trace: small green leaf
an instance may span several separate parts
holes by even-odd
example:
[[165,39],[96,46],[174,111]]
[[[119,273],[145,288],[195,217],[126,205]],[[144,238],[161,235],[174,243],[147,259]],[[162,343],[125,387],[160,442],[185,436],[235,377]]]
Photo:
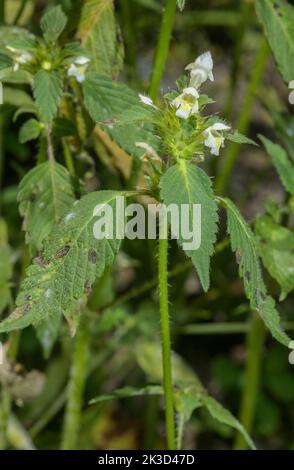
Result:
[[219,422],[227,425],[235,429],[240,432],[251,449],[255,450],[256,448],[252,440],[245,429],[239,421],[232,415],[230,411],[225,408],[211,396],[207,395],[203,397],[203,404],[213,418]]
[[0,259],[0,315],[7,306],[9,302],[11,297],[10,290],[10,280],[12,276],[13,269],[12,268],[12,252],[10,247],[8,243],[8,236],[7,225],[4,219],[0,218],[0,250],[1,254]]
[[26,232],[26,242],[30,244],[34,251],[41,249],[43,240],[48,236],[52,228],[71,207],[74,201],[74,196],[69,173],[63,166],[57,163],[46,162],[37,166],[25,175],[19,186],[18,199],[20,212],[24,219],[23,227]]
[[[210,283],[210,258],[213,252],[213,248],[216,238],[218,216],[217,211],[217,205],[215,201],[210,179],[201,169],[194,165],[190,164],[183,160],[179,163],[169,168],[160,181],[161,195],[162,200],[166,205],[173,204],[179,205],[179,210],[181,204],[190,204],[190,224],[193,218],[192,208],[193,204],[201,204],[201,240],[200,247],[195,250],[185,250],[186,254],[190,257],[197,271],[204,290],[207,291]],[[178,242],[181,247],[185,241],[180,234]],[[193,229],[191,223],[189,229]]]
[[41,129],[40,123],[36,120],[32,118],[25,122],[22,126],[19,133],[19,139],[20,143],[25,143],[31,140],[37,139],[40,135]]
[[118,39],[116,22],[114,12],[113,0],[86,0],[83,7],[80,22],[78,27],[77,36],[81,41],[83,47],[87,54],[91,59],[89,66],[89,70],[95,71],[100,74],[104,74],[110,77],[116,77],[122,68],[123,64],[123,45]]
[[104,238],[96,239],[93,233],[93,227],[96,220],[92,213],[97,205],[104,206],[108,204],[112,207],[115,219],[116,198],[125,194],[117,191],[102,191],[91,193],[84,196],[72,207],[71,211],[62,218],[54,227],[50,234],[43,242],[42,252],[35,258],[33,263],[27,270],[26,277],[22,283],[20,292],[16,300],[17,307],[11,315],[0,324],[0,332],[7,332],[12,330],[25,328],[31,324],[36,326],[43,320],[49,320],[57,315],[64,315],[69,323],[72,333],[74,333],[79,310],[83,308],[90,293],[93,282],[103,274],[107,266],[111,265],[120,246],[121,240]]
[[267,151],[271,158],[272,162],[276,169],[278,173],[282,183],[288,192],[294,195],[294,165],[290,160],[285,150],[279,145],[272,142],[264,136],[259,135],[259,137],[262,141]]
[[293,232],[288,229],[283,227],[276,223],[267,215],[257,217],[255,224],[255,231],[259,241],[259,250],[263,263],[273,278],[277,280],[282,290],[280,299],[283,300],[294,288],[294,237]]
[[283,0],[256,0],[255,4],[257,13],[259,18],[262,23],[265,33],[281,73],[283,76],[285,81],[289,82],[294,79],[294,7]]
[[60,35],[64,29],[67,23],[67,18],[62,9],[60,5],[54,7],[49,9],[44,15],[41,20],[41,27],[44,37],[47,42],[56,42]]
[[111,393],[99,396],[90,400],[89,405],[102,402],[114,399],[128,398],[133,397],[149,395],[162,395],[163,391],[162,387],[157,385],[149,385],[142,387],[133,387],[129,386],[118,389]]
[[58,107],[63,90],[63,81],[61,76],[58,72],[54,71],[39,70],[35,76],[34,85],[34,93],[36,101],[36,104],[40,114],[41,120],[46,123],[50,123],[53,119],[57,113]]
[[275,307],[275,302],[267,293],[265,285],[263,280],[258,252],[257,248],[257,244],[252,231],[232,201],[226,198],[218,198],[224,205],[227,211],[228,225],[228,231],[230,238],[232,250],[236,253],[236,258],[239,265],[239,275],[244,281],[244,287],[247,298],[249,299],[251,308],[258,311],[265,324],[275,338],[284,345],[288,347],[291,340],[281,327],[279,314]]

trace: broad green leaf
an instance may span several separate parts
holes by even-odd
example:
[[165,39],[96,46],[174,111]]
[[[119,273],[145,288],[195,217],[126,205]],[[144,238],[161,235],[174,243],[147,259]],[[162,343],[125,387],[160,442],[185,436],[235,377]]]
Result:
[[245,429],[239,421],[232,415],[230,411],[225,408],[211,396],[207,395],[203,397],[203,404],[208,411],[214,419],[235,429],[240,432],[251,449],[256,449],[255,445]]
[[34,83],[34,93],[37,107],[39,111],[42,122],[48,123],[52,122],[53,119],[57,113],[58,107],[63,90],[63,81],[61,76],[58,72],[54,71],[39,70],[35,76]]
[[267,151],[271,158],[272,162],[276,169],[278,173],[282,183],[288,192],[294,195],[294,165],[290,160],[285,150],[279,145],[275,144],[265,137],[260,135],[259,137],[262,141]]
[[256,0],[255,4],[258,16],[263,26],[267,38],[281,73],[286,81],[289,82],[294,79],[294,7],[284,0]]
[[114,12],[113,0],[85,0],[78,29],[77,36],[81,41],[83,47],[91,59],[88,70],[92,70],[110,77],[116,77],[122,68],[123,64],[123,47],[121,41],[118,40],[117,29]]
[[233,142],[240,144],[246,144],[257,145],[254,141],[241,133],[237,131],[233,132],[235,133],[227,133],[226,135],[226,139]]
[[263,263],[273,278],[277,280],[282,289],[281,296],[282,301],[294,288],[294,236],[293,232],[286,228],[281,226],[273,221],[269,216],[264,215],[257,218],[255,224],[255,231],[259,241],[259,250]]
[[4,103],[18,108],[23,106],[31,108],[35,107],[34,106],[34,102],[32,98],[29,94],[22,90],[13,88],[9,86],[5,86],[4,88],[3,97]]
[[27,274],[21,286],[21,290],[16,301],[17,307],[13,313],[0,324],[0,332],[5,332],[26,327],[31,324],[36,325],[42,320],[49,319],[58,313],[66,317],[74,334],[75,331],[77,314],[85,304],[94,280],[102,275],[106,267],[112,264],[120,245],[121,240],[111,239],[95,239],[93,232],[93,227],[96,220],[93,216],[93,212],[96,206],[108,204],[113,207],[114,219],[115,223],[115,208],[116,198],[125,194],[115,191],[101,191],[91,193],[83,196],[52,230],[49,237],[44,240],[42,253],[35,258],[33,263],[27,270]]
[[60,5],[54,7],[49,9],[44,15],[41,20],[41,27],[44,37],[47,42],[54,42],[58,39],[65,27],[67,23],[67,18],[62,9]]
[[8,243],[8,239],[7,226],[5,220],[0,218],[0,254],[1,252],[0,261],[0,315],[8,304],[10,300],[10,281],[12,274],[12,252],[10,247]]
[[4,54],[0,53],[0,70],[6,69],[7,68],[12,67],[13,63],[13,60],[8,56]]
[[23,227],[26,232],[26,242],[30,244],[35,250],[41,250],[43,239],[48,236],[52,228],[68,210],[72,207],[74,200],[74,196],[69,173],[63,166],[57,163],[46,162],[37,166],[25,175],[19,186],[18,199],[20,212],[24,219]]
[[99,395],[99,396],[90,400],[89,404],[98,403],[115,399],[127,398],[140,396],[151,395],[162,395],[163,391],[162,387],[157,385],[148,385],[143,387],[133,387],[129,386],[118,389],[111,393],[103,395]]
[[28,141],[36,139],[40,136],[41,128],[40,123],[36,120],[32,118],[25,122],[22,126],[19,133],[19,139],[20,143],[25,143]]
[[[161,197],[163,201],[166,205],[173,204],[190,204],[190,219],[192,219],[192,204],[201,204],[201,242],[200,247],[196,250],[185,250],[186,254],[190,257],[197,271],[204,290],[207,291],[210,283],[210,258],[213,252],[213,248],[216,238],[218,216],[217,213],[217,205],[215,201],[210,179],[201,168],[181,160],[179,163],[169,168],[160,181]],[[181,235],[177,243],[182,246],[185,241]],[[192,229],[192,223],[189,228]]]
[[226,208],[228,221],[228,232],[230,236],[231,245],[233,252],[235,252],[237,261],[239,265],[239,275],[243,279],[245,292],[247,297],[250,301],[251,308],[257,310],[270,332],[278,341],[288,347],[291,340],[281,327],[279,314],[275,307],[275,302],[267,293],[265,285],[263,280],[256,242],[251,229],[246,222],[233,202],[226,198],[219,198]]
[[[121,124],[121,118],[126,112],[130,114],[130,109],[136,110],[136,119],[138,119],[139,101],[137,94],[124,84],[112,80],[106,77],[90,72],[86,76],[83,86],[85,105],[92,119],[102,127],[112,138],[118,145],[131,155],[137,157],[142,155],[143,151],[135,146],[135,142],[146,142],[155,148],[158,144],[158,140],[152,131],[152,127],[144,126],[139,123],[127,123],[122,120],[123,124]],[[146,116],[146,110],[141,106],[143,120]]]

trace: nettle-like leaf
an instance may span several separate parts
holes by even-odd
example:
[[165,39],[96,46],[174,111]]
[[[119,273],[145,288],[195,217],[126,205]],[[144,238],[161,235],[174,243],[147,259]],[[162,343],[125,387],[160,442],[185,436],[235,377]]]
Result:
[[262,141],[278,173],[282,183],[287,191],[294,196],[294,165],[290,160],[286,152],[279,144],[275,144],[265,137],[260,135],[259,137]]
[[43,243],[43,250],[34,260],[33,264],[27,269],[26,277],[21,285],[21,289],[16,301],[17,307],[13,313],[0,324],[0,332],[5,332],[26,327],[32,324],[36,326],[43,320],[49,320],[58,313],[66,317],[73,333],[75,332],[77,317],[77,313],[85,304],[93,283],[95,279],[102,276],[106,267],[112,264],[122,241],[114,237],[110,239],[95,239],[93,232],[93,227],[96,220],[93,216],[93,211],[97,205],[103,206],[107,204],[113,207],[115,232],[115,208],[116,198],[125,194],[117,191],[101,191],[87,194],[74,204],[72,209],[59,223],[55,225],[49,236]]
[[41,127],[39,122],[35,119],[31,118],[22,125],[19,132],[19,142],[21,143],[25,143],[31,140],[37,139],[39,136],[41,131]]
[[258,16],[263,26],[267,38],[281,73],[286,81],[289,82],[294,79],[294,7],[284,0],[256,0],[255,4]]
[[[207,291],[210,283],[210,258],[213,252],[213,248],[216,238],[218,217],[217,210],[217,204],[215,200],[210,179],[203,170],[196,166],[181,160],[180,162],[169,168],[160,181],[161,197],[163,201],[166,205],[173,204],[178,204],[180,209],[180,204],[189,204],[191,208],[190,216],[190,224],[192,220],[192,204],[201,204],[201,242],[200,247],[196,250],[185,250],[186,254],[190,257],[197,271],[204,290]],[[178,242],[181,247],[185,241],[180,235]],[[192,229],[192,224],[189,228]]]
[[34,250],[40,250],[44,239],[50,234],[52,228],[60,219],[72,206],[74,202],[74,195],[69,174],[65,167],[57,163],[50,162],[46,162],[37,166],[27,173],[20,183],[18,194],[19,210],[24,219],[23,227],[26,232],[26,241],[32,246]]
[[139,157],[144,152],[135,145],[136,142],[147,142],[155,149],[158,144],[158,140],[152,131],[152,127],[147,125],[144,126],[139,122],[125,123],[120,119],[126,112],[129,114],[133,108],[136,115],[136,121],[140,120],[138,114],[140,108],[142,111],[142,122],[146,117],[146,110],[144,106],[139,106],[140,103],[137,94],[124,84],[112,80],[94,72],[90,72],[83,83],[84,99],[85,105],[92,119],[102,127],[121,148],[134,157]]
[[10,281],[12,274],[12,252],[10,247],[8,243],[8,239],[7,226],[5,220],[0,218],[0,254],[1,252],[0,261],[0,315],[8,305],[10,298]]
[[258,145],[254,141],[241,133],[237,131],[234,131],[234,133],[227,133],[226,135],[226,139],[235,143],[241,144],[245,144]]
[[[232,428],[237,430],[241,433],[251,449],[255,449],[255,445],[243,426],[231,413],[212,397],[208,393],[196,374],[184,361],[180,356],[173,352],[172,355],[172,364],[174,389],[175,395],[175,407],[178,414],[184,418],[184,423],[189,421],[194,411],[201,407],[206,408],[213,418],[222,423]],[[141,339],[136,343],[135,350],[135,354],[138,364],[150,380],[154,383],[162,383],[163,378],[162,365],[162,352],[160,344],[155,342],[148,342]],[[181,436],[178,436],[177,442],[181,441]]]
[[92,70],[110,77],[116,77],[123,66],[123,46],[121,41],[118,41],[117,28],[114,12],[113,0],[86,0],[83,7],[80,22],[78,27],[77,36],[81,41],[83,47],[91,59],[88,70]]
[[62,9],[60,5],[54,7],[49,9],[42,18],[40,23],[41,27],[44,37],[47,42],[54,42],[58,39],[65,27],[67,23],[67,18]]
[[34,81],[34,93],[36,104],[40,114],[41,120],[46,123],[50,123],[56,115],[63,90],[63,81],[61,76],[59,72],[53,71],[39,70],[35,76]]
[[4,70],[4,69],[12,67],[13,63],[13,60],[8,56],[2,53],[0,53],[0,70]]
[[264,265],[271,275],[279,284],[282,290],[280,300],[283,300],[294,288],[294,235],[292,231],[276,223],[267,215],[257,217],[255,224],[255,231],[259,241],[259,251]]
[[100,402],[108,401],[113,399],[117,399],[134,397],[150,395],[163,395],[163,390],[161,386],[157,385],[149,385],[142,387],[131,387],[129,386],[118,389],[111,393],[97,396],[97,397],[90,400],[89,404],[102,403]]
[[231,246],[236,255],[237,261],[239,265],[239,275],[244,281],[244,287],[247,298],[249,299],[251,308],[258,311],[265,324],[270,331],[274,338],[284,345],[288,347],[291,340],[281,327],[279,314],[275,307],[275,302],[267,293],[263,279],[257,247],[253,232],[246,222],[233,202],[226,198],[219,198],[227,210],[228,226],[228,231],[230,236]]

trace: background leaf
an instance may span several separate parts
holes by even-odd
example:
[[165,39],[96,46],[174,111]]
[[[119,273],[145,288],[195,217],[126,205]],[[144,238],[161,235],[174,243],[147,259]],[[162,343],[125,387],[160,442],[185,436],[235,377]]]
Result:
[[40,23],[43,34],[47,42],[56,42],[60,35],[64,29],[67,23],[67,18],[62,9],[60,5],[58,5],[49,9],[42,18]]
[[19,133],[19,139],[20,143],[25,143],[28,141],[36,139],[39,137],[41,130],[40,123],[36,120],[32,118],[25,122],[22,126]]

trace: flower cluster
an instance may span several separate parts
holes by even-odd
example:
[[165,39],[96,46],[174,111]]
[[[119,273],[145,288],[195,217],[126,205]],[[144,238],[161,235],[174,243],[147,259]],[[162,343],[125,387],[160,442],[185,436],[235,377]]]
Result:
[[87,69],[90,61],[90,59],[84,56],[79,56],[74,59],[74,60],[70,65],[67,71],[68,76],[73,77],[75,77],[78,82],[80,83],[84,81],[86,72]]

